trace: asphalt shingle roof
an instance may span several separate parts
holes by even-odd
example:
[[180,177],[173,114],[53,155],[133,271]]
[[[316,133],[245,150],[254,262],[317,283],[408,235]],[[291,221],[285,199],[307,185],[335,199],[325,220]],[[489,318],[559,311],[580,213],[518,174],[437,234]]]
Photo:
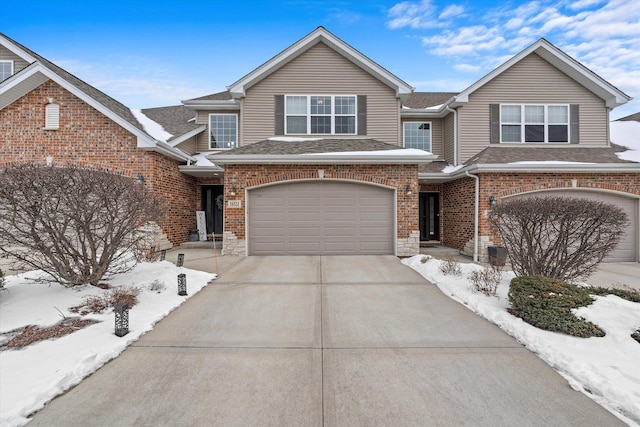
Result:
[[443,104],[447,101],[452,97],[458,94],[457,92],[413,92],[404,103],[403,106],[411,108],[426,108],[436,106]]
[[217,154],[220,155],[285,155],[289,155],[318,153],[369,151],[394,150],[403,148],[396,145],[386,143],[373,139],[323,139],[319,140],[292,141],[280,140],[266,140],[240,147]]
[[640,112],[639,112],[621,118],[616,120],[617,121],[636,121],[640,122]]
[[596,148],[582,147],[552,147],[548,148],[542,147],[488,147],[467,161],[464,165],[479,164],[501,164],[525,161],[556,161],[590,163],[634,163],[629,161],[623,160],[617,157],[615,153],[625,151],[626,148],[613,144],[609,147]]
[[224,91],[211,94],[191,99],[188,101],[203,100],[231,100],[232,98],[230,93],[227,89],[227,91]]
[[176,138],[201,126],[188,120],[195,118],[195,112],[190,110],[182,105],[162,107],[143,109],[142,113],[154,121],[162,125],[165,130],[166,131],[173,135],[173,137],[169,139],[169,141]]

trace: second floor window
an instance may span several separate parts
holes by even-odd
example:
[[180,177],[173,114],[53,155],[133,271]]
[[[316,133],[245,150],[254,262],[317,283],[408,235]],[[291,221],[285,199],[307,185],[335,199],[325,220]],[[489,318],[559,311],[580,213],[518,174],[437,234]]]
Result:
[[2,81],[10,77],[13,73],[13,61],[3,60],[4,61],[0,61],[0,81]]
[[530,143],[569,143],[569,105],[520,105],[502,104],[500,107],[500,116],[501,142]]
[[209,145],[209,149],[231,149],[237,147],[238,137],[237,114],[209,114],[209,136],[210,134]]
[[285,134],[356,134],[356,116],[357,108],[355,95],[286,95],[285,100]]
[[404,148],[413,148],[431,152],[431,122],[403,122],[403,132]]

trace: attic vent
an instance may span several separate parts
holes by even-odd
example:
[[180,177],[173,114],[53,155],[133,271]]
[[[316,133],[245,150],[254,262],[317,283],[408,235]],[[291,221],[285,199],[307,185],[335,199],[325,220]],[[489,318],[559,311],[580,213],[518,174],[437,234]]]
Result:
[[54,103],[48,103],[45,108],[45,129],[49,130],[58,129],[59,127],[59,105]]

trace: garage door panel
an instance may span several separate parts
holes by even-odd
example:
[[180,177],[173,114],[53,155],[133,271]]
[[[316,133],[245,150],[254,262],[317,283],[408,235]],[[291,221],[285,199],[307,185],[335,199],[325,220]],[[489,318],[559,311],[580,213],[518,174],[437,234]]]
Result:
[[[249,191],[247,203],[249,254],[256,255],[279,254],[394,254],[395,197],[392,190],[370,185],[349,182],[329,181],[303,181],[265,187]],[[261,229],[272,227],[278,232],[266,232]]]
[[551,196],[581,198],[606,202],[613,204],[621,208],[627,215],[629,223],[617,247],[609,256],[604,259],[605,262],[625,262],[638,260],[638,242],[639,238],[638,213],[638,203],[636,199],[615,194],[603,192],[573,191],[551,191],[531,193],[515,196],[512,198],[526,198]]

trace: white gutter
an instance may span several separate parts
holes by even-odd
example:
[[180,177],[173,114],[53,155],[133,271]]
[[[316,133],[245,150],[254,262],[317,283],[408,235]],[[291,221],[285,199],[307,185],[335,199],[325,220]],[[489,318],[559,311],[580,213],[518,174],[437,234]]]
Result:
[[473,258],[474,262],[478,262],[478,250],[479,228],[479,177],[470,173],[466,169],[465,175],[474,179],[475,179],[475,195],[474,218],[474,249]]
[[454,161],[453,166],[458,166],[458,145],[457,124],[457,110],[450,108],[449,105],[445,105],[445,109],[450,112],[454,113],[454,132],[453,136],[454,148]]
[[329,153],[325,154],[315,154],[311,155],[307,154],[273,155],[260,154],[242,155],[243,154],[229,155],[222,154],[208,156],[209,160],[217,164],[327,164],[416,164],[429,163],[439,157],[437,155],[427,154],[418,156],[414,155],[395,155],[386,157],[382,155],[364,155],[332,154]]
[[195,158],[191,156],[176,148],[175,148],[164,142],[156,141],[156,147],[142,147],[142,149],[149,151],[154,151],[177,160],[191,162],[196,162]]

